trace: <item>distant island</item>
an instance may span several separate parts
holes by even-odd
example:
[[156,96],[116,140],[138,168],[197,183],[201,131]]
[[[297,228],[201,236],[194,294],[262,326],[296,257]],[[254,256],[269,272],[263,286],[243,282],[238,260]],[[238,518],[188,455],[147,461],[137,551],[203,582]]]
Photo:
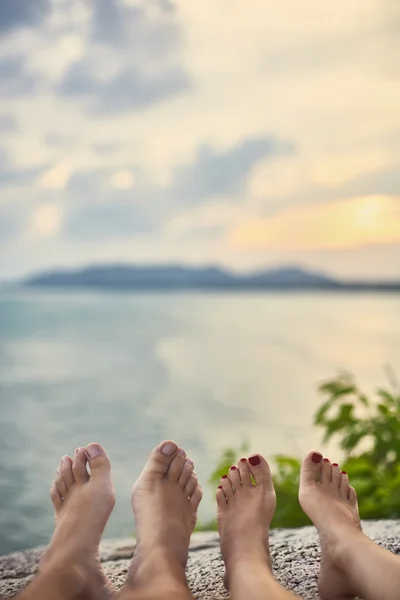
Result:
[[76,270],[59,270],[37,274],[26,279],[21,283],[25,286],[40,288],[57,288],[72,289],[81,288],[127,290],[165,291],[170,290],[225,290],[229,291],[250,290],[286,290],[290,291],[311,290],[344,291],[376,291],[393,292],[400,291],[400,282],[348,281],[340,281],[322,274],[295,267],[286,267],[243,274],[238,274],[216,267],[191,267],[178,265],[146,266],[124,265],[115,265],[91,266]]

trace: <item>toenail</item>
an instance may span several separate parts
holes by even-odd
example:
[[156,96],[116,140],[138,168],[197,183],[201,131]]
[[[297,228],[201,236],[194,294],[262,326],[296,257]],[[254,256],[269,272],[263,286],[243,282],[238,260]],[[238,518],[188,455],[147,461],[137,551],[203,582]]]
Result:
[[93,459],[97,457],[101,454],[101,451],[97,443],[86,448],[86,454],[89,459]]
[[179,454],[186,457],[186,453],[183,449],[179,448],[178,453]]
[[317,453],[313,453],[311,459],[312,457],[312,461],[316,464],[320,463],[322,461],[323,457],[321,454]]
[[247,462],[247,459],[246,458],[242,458],[241,457],[240,462]]
[[222,479],[226,479],[229,477],[227,475],[223,475],[222,478]]
[[161,448],[162,453],[166,455],[167,456],[171,456],[176,453],[177,448],[175,445],[168,443]]
[[347,475],[347,472],[345,471],[341,471],[341,474],[346,475]]
[[218,489],[222,490],[223,489],[222,486],[218,486]]
[[255,455],[249,458],[250,465],[251,464],[253,466],[258,466],[261,462],[261,460],[259,456],[257,455]]
[[235,466],[231,466],[231,470],[237,470],[237,467]]
[[323,462],[328,463],[330,462],[328,458],[324,458]]
[[188,458],[187,457],[186,461],[188,464],[193,465],[194,465],[194,463],[192,459]]
[[333,468],[334,467],[338,467],[339,466],[338,463],[332,463]]

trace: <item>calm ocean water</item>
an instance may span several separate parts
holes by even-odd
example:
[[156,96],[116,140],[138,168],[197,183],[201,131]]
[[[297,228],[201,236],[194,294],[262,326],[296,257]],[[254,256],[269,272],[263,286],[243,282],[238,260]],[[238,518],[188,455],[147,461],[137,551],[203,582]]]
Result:
[[[385,383],[384,366],[390,364],[400,376],[400,295],[258,294],[189,294],[139,295],[80,293],[17,292],[0,294],[0,554],[48,542],[54,521],[48,491],[60,457],[94,440],[106,446],[112,461],[117,492],[117,505],[106,532],[108,538],[133,534],[129,491],[150,449],[162,439],[170,436],[183,446],[193,459],[206,492],[199,518],[204,521],[214,516],[213,495],[206,482],[222,449],[248,439],[252,450],[271,455],[280,451],[301,454],[319,444],[320,434],[311,425],[313,412],[318,404],[317,384],[345,368],[355,373],[366,390]],[[330,447],[333,459],[339,457],[334,446]]]

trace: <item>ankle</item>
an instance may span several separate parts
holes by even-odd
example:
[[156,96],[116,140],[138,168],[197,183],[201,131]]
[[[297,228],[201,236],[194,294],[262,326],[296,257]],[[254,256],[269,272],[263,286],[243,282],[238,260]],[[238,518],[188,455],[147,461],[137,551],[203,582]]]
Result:
[[140,546],[138,546],[133,559],[128,583],[131,582],[136,587],[149,584],[150,583],[159,585],[159,580],[162,580],[164,585],[166,580],[172,583],[186,586],[186,561],[180,560],[165,549],[162,548],[154,549],[148,551]]
[[270,556],[264,544],[260,543],[261,544],[253,544],[251,548],[245,546],[241,547],[239,545],[231,549],[224,559],[226,570],[230,572],[239,568],[246,568],[250,565],[262,565],[265,569],[265,564],[271,570]]
[[360,552],[364,545],[370,541],[360,529],[356,529],[352,531],[347,530],[346,535],[339,535],[329,543],[329,552],[330,558],[334,563],[337,568],[344,572],[348,570],[349,564],[352,558],[356,553]]

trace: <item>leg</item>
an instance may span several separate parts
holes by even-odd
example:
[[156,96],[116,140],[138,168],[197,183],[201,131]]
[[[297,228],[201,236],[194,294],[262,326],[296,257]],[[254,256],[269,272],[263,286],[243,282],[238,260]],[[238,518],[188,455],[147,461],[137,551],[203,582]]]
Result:
[[[61,573],[66,578],[65,568],[70,573],[78,570],[84,580],[84,588],[78,599],[94,598],[102,600],[109,599],[113,592],[112,586],[107,580],[100,564],[98,552],[100,542],[104,529],[115,503],[115,494],[111,476],[111,466],[105,450],[99,444],[91,444],[85,448],[76,449],[73,459],[68,456],[64,456],[57,471],[56,479],[51,488],[50,493],[55,510],[56,527],[51,541],[40,562],[39,571],[46,580],[53,580],[53,573]],[[71,585],[67,583],[63,589],[68,590]],[[90,476],[87,470],[87,463],[90,467]]]
[[166,441],[153,450],[143,471],[133,489],[132,502],[137,531],[137,549],[124,587],[118,595],[121,600],[171,600],[188,600],[193,598],[188,587],[185,573],[191,534],[195,526],[198,507],[202,497],[202,492],[193,469],[193,463],[174,442]]
[[340,600],[361,596],[366,600],[398,600],[400,585],[400,558],[380,547],[363,534],[358,511],[357,498],[354,488],[350,487],[347,474],[341,471],[336,463],[332,464],[319,453],[313,452],[308,455],[304,461],[302,467],[299,500],[303,509],[316,526],[320,537],[322,554],[322,560],[319,581],[319,592],[322,600]]
[[[218,525],[221,543],[221,550],[226,568],[225,584],[229,588],[232,600],[266,600],[289,600],[297,597],[285,589],[273,578],[271,567],[269,549],[269,529],[276,505],[276,498],[269,466],[265,459],[258,454],[248,459],[241,459],[237,467],[231,466],[229,477],[224,476],[217,491],[218,517]],[[251,474],[257,484],[252,483]]]
[[80,598],[84,598],[85,579],[82,573],[76,568],[68,569],[60,569],[56,567],[53,569],[39,574],[32,582],[25,591],[18,595],[14,600],[76,600]]

